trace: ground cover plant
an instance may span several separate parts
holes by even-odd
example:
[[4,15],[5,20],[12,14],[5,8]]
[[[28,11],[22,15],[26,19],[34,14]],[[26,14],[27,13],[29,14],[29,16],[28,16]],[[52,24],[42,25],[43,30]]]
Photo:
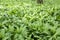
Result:
[[37,5],[36,0],[0,0],[0,40],[60,40],[60,9],[59,0],[58,1],[56,0],[57,1],[51,0],[44,0],[44,3],[42,4],[38,4]]

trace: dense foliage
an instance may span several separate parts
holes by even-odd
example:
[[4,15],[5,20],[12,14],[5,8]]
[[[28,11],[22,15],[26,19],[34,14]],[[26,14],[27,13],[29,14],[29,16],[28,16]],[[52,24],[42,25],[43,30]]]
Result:
[[59,3],[57,6],[57,3],[53,3],[55,2],[50,0],[49,2],[48,0],[44,1],[44,4],[37,4],[35,0],[0,0],[0,40],[60,40],[60,7]]

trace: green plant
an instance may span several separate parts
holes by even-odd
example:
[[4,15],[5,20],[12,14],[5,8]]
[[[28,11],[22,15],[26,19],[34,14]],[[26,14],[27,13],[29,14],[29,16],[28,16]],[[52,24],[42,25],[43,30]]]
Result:
[[[0,0],[0,40],[60,40],[60,5],[56,6],[58,5],[51,4],[53,5],[49,4],[50,3],[46,1],[48,0],[45,1],[48,3],[43,2],[46,3],[41,5],[36,3],[34,2],[36,1],[28,0],[10,0],[12,1],[8,0],[10,1],[6,0],[1,0],[3,1]],[[54,2],[53,0],[52,2]]]

